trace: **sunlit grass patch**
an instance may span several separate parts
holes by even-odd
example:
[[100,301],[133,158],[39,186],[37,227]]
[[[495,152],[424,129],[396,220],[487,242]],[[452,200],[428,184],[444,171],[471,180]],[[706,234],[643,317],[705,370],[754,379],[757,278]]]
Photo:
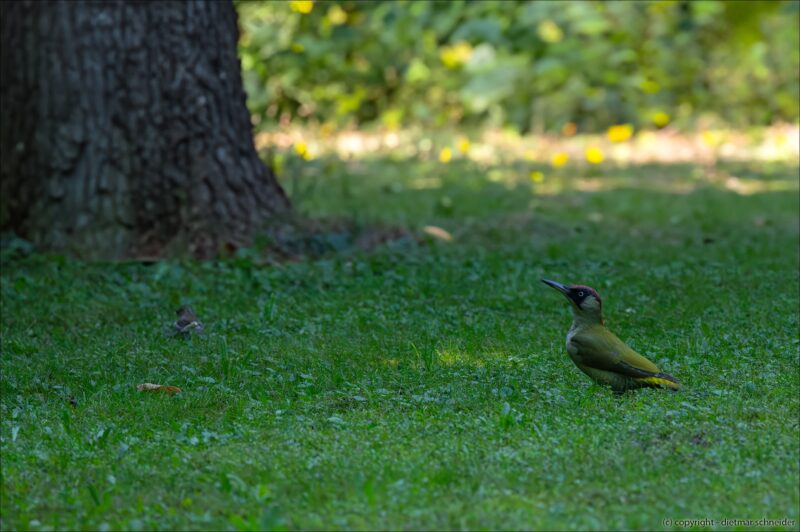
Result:
[[[744,131],[729,129],[702,129],[692,132],[646,129],[635,132],[624,124],[610,129],[606,134],[575,133],[571,130],[560,135],[522,136],[499,130],[483,130],[466,136],[460,132],[410,130],[322,132],[314,128],[282,128],[276,131],[263,131],[256,136],[256,145],[260,150],[267,147],[283,149],[314,139],[316,151],[322,154],[334,154],[343,158],[358,158],[391,156],[449,161],[456,155],[483,164],[498,164],[523,159],[559,168],[567,165],[596,164],[605,163],[613,165],[661,163],[666,164],[712,163],[736,160],[795,163],[800,155],[800,128],[796,125],[781,125]],[[586,153],[591,148],[592,159],[600,162],[586,161]]]

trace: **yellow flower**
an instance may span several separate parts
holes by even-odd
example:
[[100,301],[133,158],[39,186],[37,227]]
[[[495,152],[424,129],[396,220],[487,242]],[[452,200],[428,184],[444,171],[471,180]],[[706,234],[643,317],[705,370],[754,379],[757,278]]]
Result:
[[569,159],[569,155],[564,152],[558,152],[552,155],[551,162],[552,166],[558,168],[564,166],[568,163]]
[[306,144],[302,142],[299,142],[294,145],[294,152],[305,160],[309,160],[312,158],[310,153]]
[[548,19],[539,23],[537,27],[537,34],[541,40],[547,43],[559,43],[563,38],[563,32],[559,26],[553,21]]
[[717,135],[712,131],[706,130],[701,133],[701,137],[704,143],[710,146],[714,147],[718,145],[720,140],[718,135]]
[[290,9],[295,12],[298,12],[302,14],[307,14],[311,12],[313,8],[313,1],[309,0],[293,0],[289,2]]
[[671,120],[670,115],[662,111],[658,111],[652,115],[652,121],[655,125],[659,127],[663,127],[667,125]]
[[446,147],[441,150],[439,154],[439,158],[440,162],[445,163],[449,163],[452,158],[452,150],[448,147]]
[[334,5],[327,11],[327,16],[331,23],[335,25],[339,25],[344,24],[347,20],[347,13],[338,5]]
[[543,181],[544,179],[544,174],[540,171],[532,171],[530,174],[530,179],[535,183],[539,183]]
[[471,58],[473,51],[472,46],[468,43],[463,41],[451,46],[446,46],[441,49],[440,54],[440,59],[445,66],[450,69],[454,69],[467,62]]
[[585,154],[586,159],[589,163],[594,164],[601,164],[604,160],[604,155],[601,149],[593,146],[586,149]]
[[465,137],[461,137],[458,142],[458,149],[460,153],[465,154],[469,151],[470,145],[469,139]]
[[612,142],[623,142],[630,139],[633,133],[633,126],[630,124],[622,124],[620,125],[616,125],[609,127],[607,133],[608,139]]

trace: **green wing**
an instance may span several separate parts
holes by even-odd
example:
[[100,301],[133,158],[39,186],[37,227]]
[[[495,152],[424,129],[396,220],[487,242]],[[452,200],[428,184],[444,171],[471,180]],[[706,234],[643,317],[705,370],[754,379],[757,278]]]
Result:
[[661,373],[660,369],[653,363],[630,348],[616,336],[600,324],[575,334],[570,341],[577,347],[582,363],[590,367],[622,374],[637,378],[650,377]]

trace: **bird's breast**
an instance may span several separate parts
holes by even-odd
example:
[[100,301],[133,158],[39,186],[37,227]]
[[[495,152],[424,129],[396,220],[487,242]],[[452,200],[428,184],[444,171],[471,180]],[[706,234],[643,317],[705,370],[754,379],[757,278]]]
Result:
[[566,339],[566,349],[568,354],[572,360],[576,362],[580,362],[581,358],[578,346],[572,341],[575,335],[576,331],[572,328],[568,333]]

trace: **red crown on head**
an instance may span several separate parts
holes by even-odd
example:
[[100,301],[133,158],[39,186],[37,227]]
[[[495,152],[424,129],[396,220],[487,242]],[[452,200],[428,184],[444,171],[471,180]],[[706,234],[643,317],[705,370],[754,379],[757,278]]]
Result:
[[596,290],[591,287],[584,285],[572,285],[568,287],[571,289],[583,290],[594,296],[602,305],[602,300]]

